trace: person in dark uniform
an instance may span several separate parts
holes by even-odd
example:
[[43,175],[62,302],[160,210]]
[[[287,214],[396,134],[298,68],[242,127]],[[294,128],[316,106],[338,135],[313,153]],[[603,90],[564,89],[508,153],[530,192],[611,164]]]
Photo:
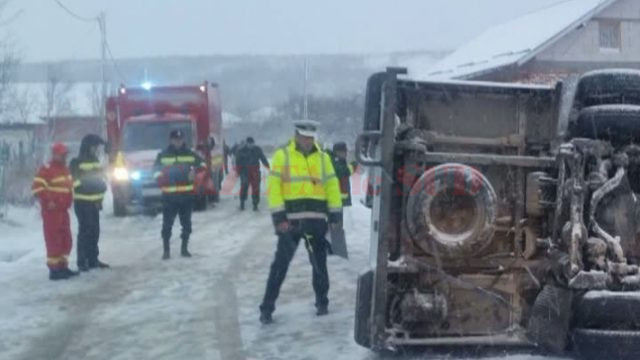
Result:
[[245,209],[245,201],[247,200],[249,187],[251,187],[252,196],[253,210],[257,211],[260,198],[260,184],[261,180],[260,163],[269,169],[269,163],[260,147],[256,145],[253,137],[248,137],[243,145],[237,149],[236,156],[236,164],[241,181],[240,206],[241,211]]
[[162,260],[170,259],[170,240],[173,226],[176,216],[179,218],[182,229],[181,237],[182,241],[181,248],[181,257],[191,257],[188,247],[189,238],[192,231],[191,218],[194,199],[194,182],[196,171],[205,168],[205,163],[202,158],[186,146],[183,130],[173,130],[170,134],[170,145],[158,154],[154,166],[154,174],[162,191],[163,221],[161,234],[163,242],[163,253]]
[[74,181],[74,208],[78,223],[77,246],[77,263],[79,271],[87,271],[93,268],[109,268],[109,265],[99,260],[99,249],[98,244],[100,233],[100,218],[99,213],[102,208],[103,199],[107,188],[104,169],[99,160],[97,153],[100,146],[107,144],[99,135],[90,134],[85,136],[82,140],[78,156],[71,161],[70,168]]
[[340,183],[340,187],[343,207],[352,206],[350,178],[353,174],[356,166],[355,163],[348,164],[347,160],[347,153],[348,151],[346,143],[342,142],[334,144],[332,151],[330,153],[335,171]]

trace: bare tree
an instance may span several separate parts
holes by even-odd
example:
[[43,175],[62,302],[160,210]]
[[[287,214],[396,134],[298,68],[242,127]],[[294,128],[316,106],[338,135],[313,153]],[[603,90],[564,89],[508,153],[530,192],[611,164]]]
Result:
[[0,42],[0,112],[4,113],[10,105],[8,99],[10,98],[9,94],[10,94],[15,83],[15,78],[17,70],[18,58],[12,45],[7,40]]
[[38,105],[38,100],[35,94],[29,89],[27,88],[22,90],[18,89],[12,89],[8,98],[10,102],[8,110],[15,122],[25,123],[29,122],[36,113]]
[[44,88],[44,112],[49,131],[48,135],[49,141],[52,141],[55,134],[57,116],[64,114],[70,114],[72,110],[71,101],[71,92],[75,85],[70,79],[62,65],[56,64],[51,64],[47,66],[47,81]]
[[12,101],[14,97],[15,78],[16,78],[19,61],[19,57],[10,36],[3,31],[3,27],[9,24],[18,18],[22,14],[22,9],[12,15],[7,16],[7,10],[10,0],[0,0],[0,111],[1,121],[11,117],[10,111],[12,106]]
[[[92,83],[90,88],[87,92],[87,97],[90,103],[91,107],[92,115],[100,116],[104,115],[105,101],[102,97],[102,91],[100,83]],[[109,85],[107,88],[110,89]]]
[[45,107],[44,112],[48,119],[56,115],[68,114],[72,111],[71,102],[71,92],[75,86],[74,82],[70,80],[63,65],[55,64],[51,64],[47,66],[47,79],[44,90]]

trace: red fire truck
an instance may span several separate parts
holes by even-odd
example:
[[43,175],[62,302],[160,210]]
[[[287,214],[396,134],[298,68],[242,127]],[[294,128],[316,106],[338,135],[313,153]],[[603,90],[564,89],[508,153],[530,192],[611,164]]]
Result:
[[186,135],[187,146],[194,148],[207,162],[207,170],[197,172],[195,181],[196,209],[203,210],[210,201],[217,201],[224,174],[224,147],[222,135],[222,123],[221,108],[218,85],[206,83],[195,86],[170,86],[154,87],[147,83],[139,87],[132,88],[121,86],[117,95],[106,99],[107,136],[110,145],[111,181],[113,196],[114,212],[116,216],[123,216],[135,209],[156,209],[162,193],[153,176],[153,165],[158,152],[167,146],[170,132],[177,129],[182,130]]

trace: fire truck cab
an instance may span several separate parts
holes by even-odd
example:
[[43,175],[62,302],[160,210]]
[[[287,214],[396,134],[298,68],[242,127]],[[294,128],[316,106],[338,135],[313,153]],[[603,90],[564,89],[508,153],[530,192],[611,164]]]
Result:
[[157,154],[168,145],[169,133],[174,130],[182,130],[186,135],[186,143],[206,160],[207,169],[197,173],[194,186],[196,199],[196,209],[205,209],[210,201],[217,201],[224,174],[224,157],[221,109],[218,85],[206,83],[196,86],[170,86],[154,87],[147,84],[133,88],[121,87],[116,96],[107,99],[106,107],[107,133],[110,146],[111,182],[113,193],[114,212],[116,216],[123,216],[131,212],[132,208],[154,209],[158,204],[162,194],[153,175],[153,166]]

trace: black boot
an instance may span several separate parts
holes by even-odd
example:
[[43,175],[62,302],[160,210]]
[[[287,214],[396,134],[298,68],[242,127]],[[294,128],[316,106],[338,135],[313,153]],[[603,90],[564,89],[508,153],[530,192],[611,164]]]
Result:
[[57,270],[50,269],[49,279],[53,281],[64,280],[69,279],[70,275],[65,271],[62,269],[55,269]]
[[90,270],[90,267],[87,261],[78,261],[77,263],[77,267],[80,272],[86,272]]
[[263,312],[262,311],[260,317],[260,321],[263,325],[267,325],[273,323],[273,321],[271,313]]
[[254,203],[253,206],[253,211],[256,212],[258,211],[258,204]]
[[111,267],[106,263],[102,262],[101,261],[96,259],[97,260],[90,261],[88,267],[91,269],[99,268],[100,269],[106,269]]
[[170,250],[169,241],[168,239],[164,240],[163,238],[163,253],[162,260],[166,260],[170,259]]
[[184,257],[190,258],[192,256],[188,250],[188,239],[183,239],[182,241],[181,252],[181,256]]
[[69,278],[74,277],[80,275],[80,272],[70,270],[69,268],[64,268],[66,269],[60,270],[67,274]]
[[245,203],[246,202],[242,201],[240,203],[240,210],[243,211],[245,210]]
[[323,316],[328,315],[328,307],[327,305],[317,306],[317,316]]

